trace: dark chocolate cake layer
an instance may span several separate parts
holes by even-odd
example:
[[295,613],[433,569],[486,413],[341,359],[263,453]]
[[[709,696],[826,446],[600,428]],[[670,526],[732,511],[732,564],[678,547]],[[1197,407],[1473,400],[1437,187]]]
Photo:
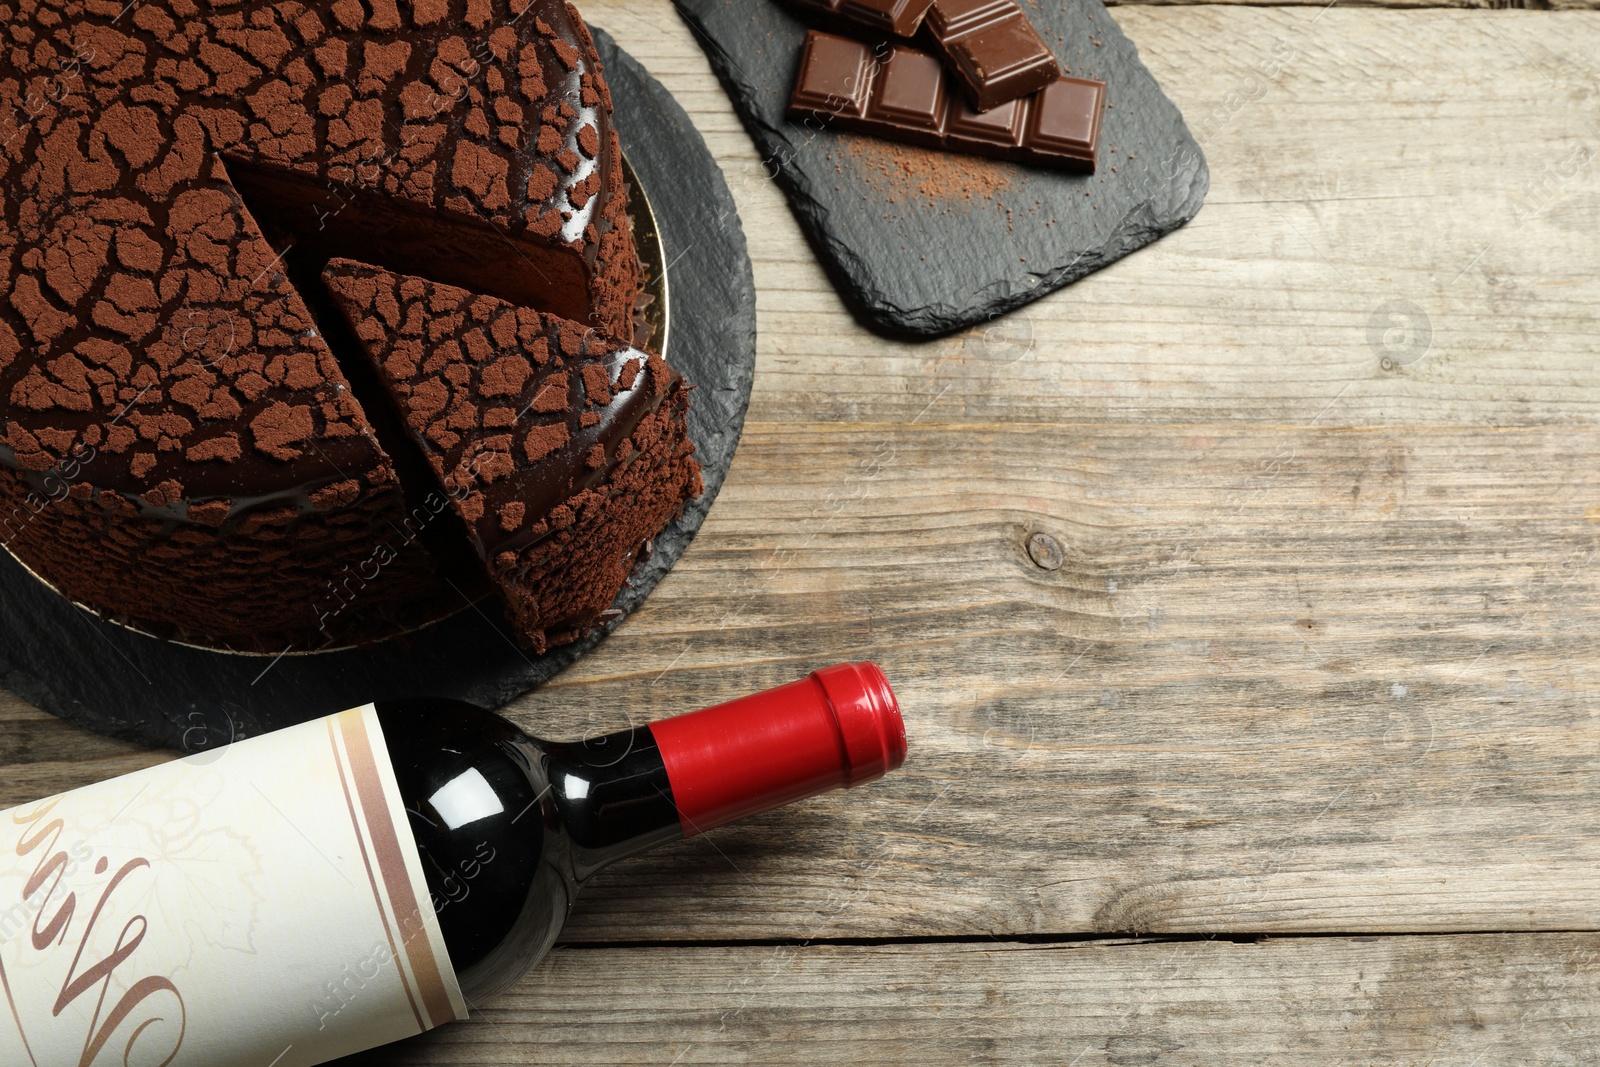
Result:
[[287,281],[288,265],[358,248],[364,258],[552,310],[627,336],[639,283],[608,91],[589,34],[571,7],[553,0],[343,0],[327,5],[255,2],[198,5],[185,0],[19,0],[0,4],[0,384],[0,542],[74,600],[158,633],[240,648],[314,647],[390,625],[440,590],[426,551],[407,543],[328,628],[328,593],[364,572],[410,517],[391,463],[301,297]]
[[415,443],[422,449],[498,586],[519,638],[536,653],[575,638],[601,621],[645,545],[702,489],[700,473],[684,428],[688,387],[660,356],[607,340],[593,328],[480,294],[346,260],[333,260],[325,271],[328,288],[378,370]]

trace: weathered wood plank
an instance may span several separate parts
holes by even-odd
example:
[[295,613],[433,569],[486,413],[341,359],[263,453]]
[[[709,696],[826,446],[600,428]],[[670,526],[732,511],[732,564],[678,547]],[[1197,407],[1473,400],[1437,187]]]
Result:
[[[667,849],[602,875],[577,910],[567,947],[474,1022],[348,1062],[363,1065],[746,1062],[1577,1065],[1600,1061],[1600,935],[1566,933],[1026,945],[1007,935],[1107,932],[1564,930],[1600,925],[1600,644],[1593,622],[1600,597],[1600,372],[1592,360],[1599,295],[1600,22],[1584,15],[1274,8],[1126,6],[1115,14],[1203,140],[1214,172],[1210,204],[1184,232],[985,331],[914,347],[867,336],[841,308],[685,29],[664,0],[588,0],[583,8],[662,78],[691,112],[730,174],[756,261],[763,331],[753,421],[721,502],[673,576],[603,649],[510,712],[533,731],[567,738],[726,699],[844,657],[879,659],[901,690],[913,742],[906,770],[855,795],[824,798]],[[169,758],[82,734],[0,693],[0,808]],[[603,941],[986,934],[993,944],[609,948]],[[1427,353],[1396,351],[1367,337],[1376,311],[1393,299],[1420,307],[1432,331]]]
[[527,980],[466,1023],[342,1062],[350,1067],[553,1064],[997,1064],[1347,1067],[1351,1064],[1590,1067],[1600,1055],[1600,941],[1595,934],[1271,940],[1256,945],[1221,942],[1030,945],[1020,944],[613,949],[593,951],[559,950]]
[[[684,26],[665,4],[592,0],[584,8],[659,76],[689,109],[730,177],[751,245],[760,297],[760,361],[751,417],[764,421],[959,420],[1254,420],[1349,425],[1438,421],[1489,424],[1595,418],[1600,410],[1600,370],[1591,359],[1600,288],[1600,80],[1600,20],[1585,13],[1398,11],[1216,6],[1122,8],[1114,14],[1204,144],[1214,179],[1207,205],[1186,229],[984,331],[920,345],[889,343],[865,333],[844,310]],[[1392,325],[1381,307],[1404,300],[1425,314],[1432,340],[1427,355],[1373,346]]]
[[[1505,199],[1570,144],[1595,91],[1568,86],[1559,109],[1524,84],[1540,55],[1583,55],[1592,20],[1512,14],[1475,39],[1477,20],[1371,12],[1308,13],[1220,9],[1119,12],[1184,107],[1215,101],[1286,32],[1302,60],[1209,139],[1220,197],[1194,227],[1031,312],[1033,344],[970,337],[915,350],[866,336],[842,315],[772,188],[736,180],[762,283],[763,347],[756,416],[722,500],[675,575],[602,651],[514,711],[530,727],[564,737],[724,699],[849,655],[880,658],[902,689],[913,734],[913,763],[861,796],[828,798],[681,846],[605,876],[573,925],[574,939],[1119,931],[1513,929],[1594,927],[1600,914],[1595,609],[1600,492],[1593,364],[1595,169],[1586,166],[1516,228],[1506,229]],[[1384,371],[1337,273],[1306,243],[1302,207],[1349,240],[1322,248],[1364,293],[1391,275],[1445,285],[1490,226],[1503,238],[1488,251],[1516,269],[1467,270],[1459,310],[1423,361]],[[7,702],[0,804],[16,803],[163,758],[85,736]],[[593,3],[594,12],[681,95],[736,173],[750,146],[668,6]],[[1231,202],[1247,173],[1317,201]],[[1063,565],[1043,571],[1026,552],[1034,532],[1060,541]],[[1198,228],[1219,206],[1239,212],[1237,227]]]
[[[879,660],[900,689],[912,745],[908,767],[880,784],[767,815],[625,864],[600,878],[570,928],[575,940],[1141,932],[1585,929],[1600,926],[1600,655],[1593,619],[1600,592],[1600,429],[1589,427],[1336,429],[1239,423],[1208,426],[753,425],[705,532],[654,596],[599,652],[510,710],[532,732],[567,738],[671,714],[787,681],[813,667],[852,656]],[[153,758],[85,737],[56,724],[35,723],[34,760],[5,768],[0,803],[18,803]],[[1061,566],[1044,570],[1027,551],[1034,533],[1060,545]]]
[[0,688],[0,810],[72,788],[137,770],[171,758],[168,754],[148,751],[138,746],[93,735],[40,712],[9,691]]
[[[1084,931],[1588,929],[1600,920],[1600,816],[1587,800],[1600,786],[1600,659],[1591,619],[1600,591],[1600,431],[1579,428],[1346,430],[1290,427],[918,426],[754,426],[704,538],[608,648],[514,709],[528,727],[563,737],[672,713],[780,682],[829,660],[868,655],[882,663],[901,691],[913,747],[906,770],[858,795],[823,798],[630,863],[604,876],[572,927],[575,938],[888,935]],[[1061,545],[1060,569],[1043,570],[1027,552],[1036,532]]]

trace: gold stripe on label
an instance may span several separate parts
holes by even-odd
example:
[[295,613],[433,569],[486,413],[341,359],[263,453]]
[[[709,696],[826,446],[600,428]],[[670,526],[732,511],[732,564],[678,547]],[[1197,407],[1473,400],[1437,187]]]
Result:
[[340,715],[339,722],[361,806],[390,905],[401,928],[401,940],[433,1028],[455,1020],[455,1013],[430,941],[424,915],[420,910],[385,796],[363,714]]
[[360,822],[350,792],[349,783],[344,764],[330,719],[327,728],[335,764],[338,771],[356,839],[393,960],[408,1002],[420,1032],[428,1029],[420,1014],[395,943],[393,934],[362,835]]

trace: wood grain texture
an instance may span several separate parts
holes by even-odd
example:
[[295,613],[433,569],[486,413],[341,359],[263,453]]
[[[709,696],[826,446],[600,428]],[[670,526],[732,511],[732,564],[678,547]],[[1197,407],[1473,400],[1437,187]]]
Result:
[[[1594,927],[1600,843],[1584,797],[1600,782],[1591,613],[1597,529],[1594,332],[1600,272],[1595,63],[1600,24],[1585,15],[1172,8],[1117,14],[1204,141],[1215,177],[1211,201],[1193,225],[1144,252],[989,329],[923,346],[888,343],[856,328],[827,284],[706,68],[663,6],[591,4],[591,12],[687,103],[730,174],[752,244],[762,305],[761,360],[749,437],[702,540],[628,631],[518,713],[533,726],[579,733],[603,722],[607,705],[647,718],[773,683],[843,655],[883,661],[905,697],[915,747],[907,771],[863,796],[829,798],[664,852],[606,876],[578,915],[572,938],[955,934],[1084,930],[1432,930]],[[1373,314],[1393,299],[1421,307],[1432,335],[1426,352],[1406,347],[1407,333]],[[1025,551],[1035,532],[1063,545],[1063,566],[1045,573]]]
[[[1342,425],[1593,420],[1600,392],[1591,343],[1600,290],[1600,85],[1600,20],[1586,13],[1399,11],[1214,6],[1122,8],[1114,14],[1201,141],[1211,166],[1212,189],[1198,218],[1174,235],[989,328],[924,345],[889,344],[857,327],[827,281],[701,56],[685,49],[687,32],[664,3],[590,3],[585,6],[689,108],[729,177],[749,236],[760,296],[760,362],[751,418],[757,421],[907,421],[930,407],[923,421],[1268,421]],[[1377,312],[1391,300],[1412,303],[1429,318],[1428,354],[1387,367],[1368,337]],[[969,210],[957,201],[933,204],[930,210]]]
[[[607,706],[649,719],[783,681],[811,667],[851,655],[877,659],[899,688],[912,752],[904,771],[855,795],[821,798],[634,861],[603,876],[571,927],[572,938],[871,936],[1123,931],[1560,929],[1593,927],[1600,913],[1600,817],[1586,800],[1600,790],[1600,672],[1592,624],[1600,546],[1600,431],[1572,426],[1505,429],[1098,425],[918,424],[754,426],[703,540],[609,648],[514,710],[531,729],[570,735],[610,725]],[[1059,570],[1041,569],[1027,549],[1036,533],[1062,546]]]
[[[1590,928],[1600,919],[1600,678],[1592,616],[1600,586],[1600,430],[1585,427],[1352,429],[1260,426],[1016,426],[920,424],[753,426],[703,536],[644,609],[597,654],[511,710],[531,732],[563,738],[596,733],[771,686],[838,658],[869,657],[881,662],[902,695],[912,747],[908,767],[881,783],[753,819],[625,864],[599,878],[569,927],[570,939],[952,935],[1124,931],[1375,931]],[[149,762],[151,757],[12,711],[24,723],[0,803],[15,803]],[[1027,551],[1035,533],[1061,545],[1061,567],[1044,571]]]
[[35,709],[9,691],[0,689],[0,809],[17,806],[53,794],[138,770],[170,759],[172,754],[145,750],[139,746],[101,737],[76,728]]
[[[1533,931],[1600,929],[1600,637],[1600,370],[1593,358],[1600,298],[1600,21],[1584,14],[1129,5],[1115,14],[1206,147],[1214,181],[1208,206],[1186,230],[990,328],[919,346],[885,342],[856,327],[829,286],[687,31],[664,0],[588,0],[583,9],[666,83],[691,113],[730,177],[755,259],[762,331],[752,422],[721,499],[695,544],[645,607],[595,654],[509,711],[532,732],[572,738],[730,698],[842,658],[877,658],[900,689],[912,755],[900,774],[671,847],[602,875],[579,905],[564,948],[475,1021],[349,1061],[350,1066],[555,1063],[879,1063],[1585,1065],[1600,1061],[1600,935]],[[170,758],[82,734],[0,693],[0,808]],[[1404,936],[1021,944],[1008,937],[1123,932],[1388,932]],[[815,944],[811,938],[995,937],[975,943]],[[787,943],[609,946],[605,943],[748,939]]]
[[1300,939],[1240,945],[1226,942],[749,947],[744,948],[559,950],[528,981],[471,1020],[389,1049],[342,1061],[348,1067],[492,1067],[528,1064],[996,1064],[1335,1067],[1357,1064],[1453,1067],[1591,1067],[1600,1051],[1600,938],[1590,935]]
[[[905,693],[917,742],[909,774],[876,787],[896,815],[845,797],[816,802],[846,833],[785,813],[615,873],[574,926],[574,937],[648,937],[629,901],[642,893],[714,892],[719,904],[679,935],[1040,931],[1063,929],[1439,929],[1594,925],[1594,826],[1577,799],[1596,782],[1593,643],[1580,621],[1596,597],[1585,567],[1595,550],[1592,334],[1597,300],[1595,79],[1586,77],[1600,25],[1586,16],[1211,9],[1126,10],[1117,15],[1204,140],[1216,180],[1210,204],[1186,230],[991,329],[924,346],[887,343],[854,327],[820,273],[703,64],[683,54],[660,7],[622,5],[593,12],[691,107],[732,176],[755,254],[764,315],[753,430],[705,539],[639,622],[614,701],[635,681],[652,681],[641,715],[692,705],[718,665],[731,694],[858,650],[883,660]],[[1429,351],[1373,346],[1372,314],[1391,298],[1413,301],[1432,319]],[[1023,547],[1040,530],[1067,547],[1062,569],[1041,573]],[[595,659],[564,684],[612,684]],[[1142,840],[1151,850],[1130,868],[1114,855]],[[1575,110],[1546,108],[1552,78]],[[1259,850],[1240,867],[1242,826]],[[1554,765],[1526,746],[1548,736]]]

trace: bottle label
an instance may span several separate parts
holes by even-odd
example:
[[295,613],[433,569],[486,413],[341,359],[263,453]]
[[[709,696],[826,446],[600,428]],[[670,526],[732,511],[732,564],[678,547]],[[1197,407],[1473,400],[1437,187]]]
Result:
[[13,1067],[307,1067],[467,1017],[467,1010],[446,951],[375,711],[367,706],[0,813],[0,1064]]

